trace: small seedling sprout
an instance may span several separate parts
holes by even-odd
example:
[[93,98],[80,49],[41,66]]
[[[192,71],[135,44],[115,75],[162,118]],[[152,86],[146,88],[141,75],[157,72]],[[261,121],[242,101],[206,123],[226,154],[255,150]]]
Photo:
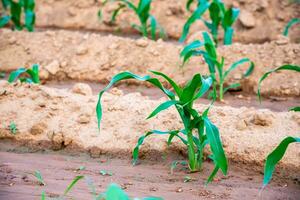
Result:
[[[213,91],[212,95],[215,100],[218,96],[221,102],[225,93],[230,89],[237,88],[241,86],[239,83],[234,83],[224,88],[224,84],[226,79],[231,72],[240,66],[245,63],[249,63],[249,67],[244,73],[242,77],[244,78],[250,76],[254,69],[254,63],[250,59],[246,58],[241,59],[235,62],[225,71],[224,66],[225,58],[223,57],[219,58],[214,43],[207,32],[203,32],[204,41],[197,40],[185,46],[181,52],[179,56],[183,58],[183,62],[182,66],[193,56],[203,56],[206,63],[209,69],[210,75],[213,79]],[[217,95],[217,86],[219,89],[219,95]],[[218,79],[217,77],[218,74]]]
[[[132,23],[132,27],[142,34],[144,37],[148,37],[150,32],[151,39],[155,40],[156,38],[156,30],[159,29],[159,36],[160,38],[164,38],[166,37],[166,33],[165,33],[163,28],[159,25],[155,17],[152,15],[150,13],[151,6],[152,0],[139,0],[139,2],[137,6],[134,5],[134,4],[127,0],[105,0],[103,4],[104,5],[108,3],[109,2],[118,2],[119,4],[118,8],[113,11],[110,22],[111,24],[115,23],[116,19],[116,18],[122,9],[127,8],[131,10],[137,15],[140,22],[140,25],[139,25]],[[98,13],[98,17],[102,20],[102,12],[101,9]]]
[[[19,79],[21,82],[32,83],[38,84],[40,83],[39,74],[39,67],[37,64],[33,64],[30,70],[30,67],[29,69],[23,68],[19,68],[18,70],[11,72],[8,78],[8,82],[11,83],[15,81],[19,78]],[[24,74],[28,75],[25,77],[18,77]]]
[[[218,41],[219,27],[221,26],[224,31],[224,45],[228,45],[232,43],[232,39],[234,31],[232,27],[238,17],[240,11],[236,8],[232,8],[226,9],[226,8],[222,0],[214,0],[210,3],[209,0],[198,0],[198,6],[188,19],[184,25],[181,37],[179,41],[183,43],[186,39],[189,32],[191,26],[195,21],[199,20],[203,21],[205,25],[210,31],[213,37],[214,42],[218,45]],[[203,14],[208,10],[209,11],[210,21],[206,21],[206,20],[202,18]],[[189,0],[186,5],[186,6],[189,11],[190,6],[193,1]]]

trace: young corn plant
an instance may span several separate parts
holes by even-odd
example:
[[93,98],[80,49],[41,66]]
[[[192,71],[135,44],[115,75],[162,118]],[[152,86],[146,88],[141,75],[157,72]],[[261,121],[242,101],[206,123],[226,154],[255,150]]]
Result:
[[[184,25],[180,41],[181,42],[185,41],[189,32],[191,26],[195,21],[199,20],[203,21],[205,25],[209,30],[213,37],[215,44],[218,45],[218,41],[219,29],[220,26],[224,29],[224,39],[223,43],[226,45],[232,44],[232,39],[234,31],[232,27],[238,17],[240,11],[236,8],[228,8],[227,10],[222,0],[212,0],[212,3],[208,0],[198,0],[198,6],[197,8],[188,19]],[[210,21],[205,20],[202,16],[207,10],[209,11]]]
[[[283,71],[287,70],[291,71],[300,72],[300,66],[294,65],[284,65],[269,71],[264,74],[260,79],[258,85],[257,94],[260,104],[261,102],[261,84],[263,80],[267,78],[270,74],[280,71],[285,70]],[[299,112],[300,111],[300,107],[298,106],[294,107],[288,109],[291,111]]]
[[[34,12],[35,4],[35,0],[21,0],[17,1],[9,0],[1,0],[2,4],[3,11],[1,12],[0,19],[0,28],[4,27],[5,26],[11,21],[14,25],[13,29],[20,30],[21,30],[25,27],[30,32],[34,31],[35,19],[35,10]],[[24,12],[24,20],[21,19],[22,12]],[[21,24],[23,20],[25,24]]]
[[283,140],[281,142],[267,157],[265,164],[264,172],[263,187],[263,188],[271,181],[272,177],[272,175],[278,162],[281,160],[284,155],[289,144],[296,142],[296,143],[300,143],[300,138],[298,137],[289,137],[291,136],[287,137]]
[[[230,89],[237,88],[241,86],[239,83],[234,83],[224,88],[224,83],[228,75],[242,64],[249,63],[249,67],[248,68],[243,75],[243,78],[247,77],[251,75],[254,69],[254,63],[247,58],[241,59],[235,62],[226,70],[224,68],[224,64],[225,58],[223,57],[219,58],[214,43],[207,32],[203,32],[204,42],[197,40],[185,46],[181,52],[179,56],[183,58],[183,65],[193,56],[203,56],[206,63],[209,69],[210,75],[213,79],[213,91],[212,95],[215,100],[218,97],[220,101],[222,101],[225,93]],[[219,94],[217,94],[217,86],[219,89]]]
[[294,18],[290,20],[285,27],[283,33],[284,36],[288,36],[289,33],[289,29],[293,26],[299,23],[300,23],[300,18]]
[[194,102],[205,94],[211,86],[212,82],[212,78],[209,77],[205,79],[199,74],[194,75],[192,79],[186,83],[185,87],[180,87],[170,78],[161,72],[151,71],[154,74],[164,79],[171,85],[174,92],[165,88],[159,80],[148,75],[142,77],[129,72],[123,72],[115,75],[107,86],[99,93],[99,97],[96,109],[99,131],[102,117],[102,110],[101,99],[104,92],[106,91],[116,83],[122,80],[129,79],[133,79],[141,81],[145,81],[160,89],[169,99],[165,102],[159,105],[147,118],[148,119],[152,118],[162,111],[167,109],[172,106],[175,107],[184,125],[183,129],[167,131],[151,130],[139,138],[136,146],[133,151],[133,165],[137,163],[140,146],[142,145],[145,139],[151,135],[168,135],[168,145],[172,143],[173,138],[177,137],[181,141],[187,146],[188,156],[188,165],[191,172],[200,171],[204,160],[203,152],[206,145],[209,145],[212,153],[210,157],[213,160],[215,167],[208,179],[207,183],[211,182],[216,174],[220,169],[225,176],[227,173],[227,159],[225,155],[220,137],[218,128],[212,123],[208,117],[209,107],[201,114],[196,110],[193,107]]
[[[112,15],[111,18],[110,23],[115,23],[117,15],[119,14],[122,9],[127,8],[131,10],[137,15],[140,22],[140,26],[134,23],[131,26],[139,32],[145,37],[152,36],[150,37],[154,40],[156,39],[157,31],[158,28],[159,32],[159,37],[161,38],[165,38],[166,36],[164,30],[158,23],[154,16],[150,14],[150,12],[152,0],[139,0],[139,2],[137,6],[134,5],[134,4],[127,0],[105,0],[103,4],[105,5],[109,2],[117,2],[119,3],[119,7],[115,10],[114,10]],[[98,14],[99,15],[101,19],[102,14],[101,9]]]
[[[37,64],[33,64],[31,68],[32,69],[20,68],[18,70],[11,72],[8,78],[8,82],[11,83],[15,81],[19,78],[19,79],[21,82],[32,83],[38,84],[40,83],[39,74],[39,67]],[[24,77],[18,77],[22,75],[25,74],[28,76]]]

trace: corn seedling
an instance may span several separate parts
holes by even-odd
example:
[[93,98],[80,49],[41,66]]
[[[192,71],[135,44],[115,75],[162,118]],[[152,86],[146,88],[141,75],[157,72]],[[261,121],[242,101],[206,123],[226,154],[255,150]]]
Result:
[[267,157],[265,164],[264,173],[263,188],[271,181],[272,177],[272,175],[278,162],[281,160],[284,155],[289,144],[290,144],[295,142],[300,143],[300,138],[296,137],[286,137],[285,139],[281,141],[281,142]]
[[21,68],[18,69],[18,70],[11,72],[11,73],[8,78],[8,82],[11,83],[17,80],[18,77],[24,74],[25,74],[30,77],[21,77],[18,79],[22,82],[31,83],[39,84],[40,83],[39,76],[39,66],[37,64],[33,64],[31,69]]
[[9,129],[11,134],[16,135],[17,129],[17,127],[15,123],[13,122],[11,122],[9,126]]
[[283,33],[284,36],[288,36],[289,33],[289,29],[293,26],[299,23],[300,23],[300,18],[294,18],[290,20],[285,27]]
[[[5,27],[3,26],[7,25],[11,20],[14,25],[14,29],[18,30],[22,30],[24,27],[29,31],[34,31],[35,18],[35,14],[34,10],[35,6],[35,0],[19,0],[18,2],[11,0],[2,0],[2,5],[3,11],[1,16],[0,17],[0,28]],[[24,12],[24,20],[21,19],[22,12]],[[23,20],[25,24],[21,24]]]
[[[279,71],[286,70],[298,72],[300,72],[300,66],[294,65],[284,65],[269,71],[264,74],[260,79],[258,84],[257,95],[260,103],[261,101],[261,84],[264,79],[265,79],[271,74]],[[299,112],[300,111],[300,107],[296,106],[298,107],[294,107],[288,109],[291,111]]]
[[[152,0],[140,0],[137,6],[136,6],[131,2],[127,0],[107,0],[103,2],[104,6],[106,3],[111,2],[118,2],[119,4],[118,8],[117,9],[113,11],[113,13],[111,17],[110,23],[113,24],[115,23],[117,15],[119,14],[122,9],[127,8],[131,10],[137,15],[140,22],[140,25],[134,24],[134,22],[131,26],[139,32],[145,37],[149,37],[149,32],[151,35],[151,37],[154,41],[156,38],[156,30],[159,29],[159,34],[160,38],[162,38],[166,37],[166,35],[163,29],[158,23],[154,16],[150,14],[150,12]],[[101,9],[98,13],[98,17],[102,18],[102,14]]]
[[[199,20],[203,21],[205,25],[210,31],[213,37],[214,42],[218,45],[218,41],[219,27],[221,26],[224,31],[224,42],[223,40],[224,45],[228,45],[232,43],[232,39],[234,30],[232,26],[237,19],[240,11],[236,8],[231,8],[227,9],[222,1],[223,0],[214,0],[210,3],[209,0],[198,0],[198,5],[197,9],[193,12],[186,22],[183,28],[182,34],[180,40],[181,43],[186,39],[190,29],[190,27],[195,21]],[[209,11],[210,21],[208,21],[202,18],[203,14],[208,10]]]
[[[214,99],[216,99],[217,95],[222,102],[224,94],[229,90],[240,87],[240,83],[234,83],[224,88],[224,83],[228,75],[234,70],[242,64],[249,63],[249,67],[243,75],[243,78],[248,77],[253,72],[254,68],[254,63],[247,58],[240,59],[239,61],[235,62],[226,70],[224,68],[224,64],[225,58],[223,57],[219,58],[214,44],[207,32],[203,32],[204,42],[197,40],[185,46],[180,55],[183,59],[183,65],[193,56],[198,56],[202,55],[205,61],[208,66],[210,74],[213,79],[213,92],[212,94]],[[218,86],[219,90],[219,96],[216,91]],[[216,76],[216,72],[218,75],[218,81]],[[204,49],[199,49],[204,46]]]
[[163,78],[172,86],[174,93],[168,89],[165,88],[159,80],[148,75],[143,77],[134,74],[130,72],[123,72],[115,75],[107,86],[99,93],[99,97],[96,109],[99,131],[100,129],[100,124],[102,117],[102,110],[101,99],[104,92],[106,91],[116,83],[122,80],[129,79],[133,79],[141,81],[145,81],[160,89],[170,100],[167,101],[159,105],[147,118],[148,119],[153,117],[162,111],[167,109],[172,106],[175,107],[184,125],[184,129],[180,130],[163,131],[155,130],[150,131],[139,138],[136,146],[133,151],[133,165],[137,163],[140,146],[141,146],[146,138],[151,135],[169,135],[167,142],[169,146],[175,136],[187,146],[188,154],[188,164],[191,172],[202,170],[202,164],[204,159],[203,152],[205,146],[209,144],[212,154],[210,158],[214,161],[215,167],[207,182],[210,182],[220,168],[225,176],[227,173],[227,159],[225,155],[220,137],[218,128],[212,123],[208,117],[209,107],[200,115],[193,107],[194,101],[203,96],[209,89],[212,83],[212,79],[209,77],[205,79],[199,74],[194,75],[192,79],[184,87],[180,87],[170,78],[161,72],[151,71],[153,74]]

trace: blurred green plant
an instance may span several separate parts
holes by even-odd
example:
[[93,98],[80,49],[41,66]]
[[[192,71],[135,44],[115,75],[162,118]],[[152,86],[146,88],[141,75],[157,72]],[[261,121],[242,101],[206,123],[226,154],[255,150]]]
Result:
[[[260,79],[258,83],[257,95],[260,103],[261,103],[261,84],[263,80],[267,78],[270,74],[275,73],[279,71],[287,71],[285,70],[291,71],[300,72],[300,66],[296,65],[292,65],[288,64],[289,65],[283,65],[274,69],[271,70],[265,73]],[[298,106],[296,107],[289,108],[290,112],[291,111],[299,112],[300,111],[300,107]]]
[[[254,63],[247,58],[241,59],[234,63],[225,71],[224,66],[225,58],[223,57],[219,58],[214,43],[207,32],[203,32],[203,36],[204,42],[197,40],[185,46],[181,52],[179,56],[183,58],[183,62],[182,66],[184,66],[187,61],[193,56],[203,56],[206,63],[209,69],[210,75],[213,79],[213,90],[210,96],[217,100],[217,96],[222,102],[224,94],[229,90],[242,86],[238,83],[234,83],[224,88],[224,83],[227,77],[230,73],[241,65],[245,63],[249,63],[249,67],[244,73],[242,77],[244,78],[250,76],[254,69]],[[217,93],[217,86],[219,89],[219,96]],[[218,74],[218,78],[217,75],[215,75]]]
[[271,181],[273,173],[278,162],[281,160],[285,153],[287,148],[289,145],[290,144],[295,142],[300,143],[300,138],[296,137],[289,137],[291,136],[287,137],[283,140],[281,142],[267,157],[265,164],[264,172],[263,187],[263,188]]
[[[225,5],[222,0],[212,0],[212,3],[208,0],[198,0],[198,6],[191,15],[186,22],[183,28],[181,38],[178,40],[183,43],[186,39],[190,29],[190,26],[198,20],[203,21],[206,26],[209,30],[213,37],[214,42],[218,47],[218,41],[219,27],[221,26],[224,31],[224,39],[223,43],[226,45],[232,44],[232,39],[234,31],[232,27],[238,17],[240,10],[236,8],[230,8],[226,9]],[[208,9],[210,21],[205,20],[202,16]],[[186,5],[187,9],[190,10],[190,6],[193,1],[188,1]]]
[[[11,83],[17,80],[18,78],[21,82],[32,83],[38,84],[40,83],[39,76],[39,65],[35,64],[33,65],[32,65],[31,69],[21,68],[18,69],[18,70],[11,72],[8,78],[8,82]],[[18,77],[24,74],[30,77]]]
[[12,121],[9,126],[10,133],[14,135],[16,135],[17,131],[17,127],[15,123],[15,122]]
[[283,33],[284,36],[288,36],[289,33],[289,29],[293,26],[299,23],[300,23],[300,18],[294,18],[290,20],[285,27]]
[[[157,28],[159,31],[159,37],[161,38],[165,38],[166,34],[163,29],[158,23],[154,16],[150,14],[150,12],[152,0],[139,0],[139,2],[137,6],[134,5],[134,4],[127,0],[106,0],[103,2],[103,6],[110,2],[117,2],[119,3],[118,8],[114,10],[112,15],[111,18],[110,23],[113,24],[115,23],[117,15],[119,14],[122,9],[127,8],[133,11],[137,16],[140,22],[140,25],[133,23],[130,25],[139,32],[145,37],[148,37],[150,33],[150,35],[153,40],[155,40],[157,35]],[[102,11],[100,10],[99,9],[98,16],[101,20],[102,18]]]
[[[5,27],[3,26],[7,25],[11,20],[14,25],[13,29],[20,30],[21,30],[25,27],[30,32],[34,31],[35,19],[35,10],[34,12],[35,6],[35,0],[19,0],[18,2],[11,0],[1,0],[3,10],[1,11],[0,20],[0,28]],[[24,13],[24,19],[23,21],[21,17],[23,11]],[[24,24],[21,23],[24,21]]]
[[[162,198],[156,197],[146,197],[141,199],[139,198],[133,198],[135,199],[129,198],[129,197],[117,184],[113,183],[108,186],[105,192],[98,194],[97,195],[96,190],[92,180],[87,177],[83,176],[76,176],[68,186],[64,192],[64,194],[55,199],[59,200],[63,200],[67,198],[69,193],[79,181],[85,178],[88,185],[91,191],[93,197],[92,200],[131,200],[129,199],[136,200],[163,200]],[[47,200],[46,192],[44,190],[41,195],[41,200]]]
[[209,107],[201,114],[193,108],[193,103],[207,92],[211,86],[212,82],[211,76],[205,79],[199,74],[194,75],[192,79],[186,83],[185,87],[180,87],[170,78],[161,72],[151,71],[153,74],[163,78],[171,85],[175,93],[171,92],[170,90],[165,88],[159,80],[148,75],[143,77],[141,77],[130,72],[123,72],[114,76],[110,82],[104,89],[100,91],[96,109],[99,131],[102,117],[102,110],[101,99],[104,92],[106,91],[116,83],[122,80],[129,79],[133,79],[141,81],[145,81],[153,85],[158,88],[170,99],[159,105],[147,118],[148,119],[153,117],[162,111],[167,109],[172,106],[175,107],[184,125],[184,129],[180,130],[163,131],[155,130],[150,131],[139,138],[136,146],[133,151],[133,164],[135,165],[138,159],[139,149],[147,137],[151,135],[169,135],[167,143],[169,146],[175,136],[187,146],[188,156],[188,166],[192,172],[198,171],[202,169],[202,165],[204,158],[203,153],[205,146],[209,144],[211,149],[212,155],[209,157],[213,160],[215,167],[212,173],[208,178],[207,183],[211,182],[219,169],[226,175],[227,173],[227,160],[222,145],[218,128],[212,123],[208,117]]

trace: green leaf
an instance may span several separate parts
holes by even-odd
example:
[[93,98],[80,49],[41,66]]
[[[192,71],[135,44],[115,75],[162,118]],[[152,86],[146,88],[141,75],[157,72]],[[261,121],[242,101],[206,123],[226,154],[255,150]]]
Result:
[[284,65],[274,69],[267,72],[261,77],[259,81],[258,86],[257,94],[260,102],[261,102],[261,92],[260,94],[261,86],[261,82],[266,78],[272,73],[283,70],[289,70],[293,71],[300,72],[300,66],[296,65]]
[[6,10],[8,7],[9,5],[10,7],[11,0],[1,0],[3,8]]
[[84,176],[76,176],[73,180],[69,185],[67,188],[64,192],[63,196],[66,196],[69,191],[73,188],[78,181],[84,178]]
[[139,3],[137,10],[137,13],[142,24],[146,24],[148,19],[150,15],[149,12],[150,12],[151,2],[153,1],[149,0],[140,0]]
[[114,184],[110,184],[108,188],[105,193],[105,200],[129,200],[129,197],[127,195],[118,185]]
[[180,104],[180,102],[176,100],[171,100],[167,101],[159,105],[147,118],[148,119],[149,119],[155,116],[160,112],[167,109],[172,106],[178,104]]
[[222,25],[224,28],[225,29],[231,27],[233,24],[237,19],[239,15],[240,11],[238,8],[232,8],[228,9],[225,13],[224,17],[222,21]]
[[193,99],[197,90],[201,88],[202,84],[202,78],[200,74],[195,74],[193,77],[193,79],[187,83],[183,89],[182,95],[180,97],[180,103],[181,101],[183,105],[184,104],[188,102],[192,103],[192,99]]
[[27,71],[26,70],[25,68],[19,68],[18,70],[14,71],[9,75],[8,82],[11,83],[15,81],[18,77],[19,76],[23,73]]
[[214,169],[208,178],[205,184],[206,185],[210,184],[209,183],[213,181],[213,179],[217,173],[219,169],[218,164],[217,166],[216,164]]
[[20,4],[13,1],[11,1],[11,20],[12,20],[14,24],[16,29],[19,30],[23,29],[22,28],[21,21],[21,15],[22,9]]
[[7,15],[0,18],[0,28],[4,27],[5,25],[9,23],[10,18],[11,17]]
[[237,88],[241,86],[241,84],[239,83],[234,83],[228,86],[229,87],[224,88],[223,93],[224,95],[228,90]]
[[298,23],[300,23],[300,18],[294,18],[289,21],[284,29],[283,34],[284,36],[288,36],[289,32],[289,30],[290,28]]
[[42,191],[41,198],[41,200],[46,200],[46,195],[45,191]]
[[171,78],[164,74],[160,72],[150,70],[150,72],[154,74],[162,77],[171,85],[178,96],[180,96],[182,92],[182,89],[176,84],[174,80],[171,79]]
[[198,40],[196,40],[189,44],[184,47],[180,54],[180,57],[183,57],[183,62],[182,66],[188,61],[190,57],[194,55],[195,49],[197,49],[204,45],[204,43]]
[[299,106],[295,107],[289,108],[289,112],[290,111],[300,112],[300,107]]
[[267,157],[264,170],[264,174],[263,187],[265,187],[270,181],[272,177],[272,175],[278,162],[281,160],[284,155],[289,144],[296,142],[300,143],[300,138],[294,137],[286,137],[285,139],[281,141],[281,142]]
[[224,152],[221,141],[218,128],[213,124],[211,122],[206,116],[204,119],[205,129],[206,127],[206,133],[212,153],[213,153],[214,160],[216,164],[222,171],[225,176],[227,173],[228,164],[227,163],[227,159]]
[[232,64],[229,69],[224,72],[223,79],[225,79],[228,75],[231,72],[241,65],[248,62],[249,63],[249,67],[248,68],[244,74],[243,76],[246,77],[252,74],[252,73],[254,69],[254,64],[251,60],[247,58],[244,58]]
[[136,165],[138,158],[139,150],[140,146],[144,143],[145,138],[153,134],[162,135],[170,135],[171,139],[169,138],[168,142],[168,146],[170,144],[171,140],[174,136],[176,136],[185,144],[187,144],[187,141],[177,134],[181,131],[176,130],[172,131],[165,131],[153,130],[148,132],[147,133],[139,138],[137,143],[134,149],[132,154],[133,156],[133,165]]
[[40,185],[44,185],[45,186],[46,185],[44,181],[40,172],[41,171],[36,170],[34,174],[34,175],[37,179],[39,181]]
[[154,41],[156,38],[156,34],[157,22],[155,18],[151,15],[150,18],[150,24],[151,36]]
[[31,11],[25,11],[25,26],[27,29],[27,30],[31,32],[34,31],[35,17],[35,13]]
[[175,97],[175,95],[170,91],[163,87],[163,86],[159,80],[155,78],[150,78],[152,77],[148,76],[141,77],[130,72],[121,72],[113,77],[109,84],[101,91],[100,91],[96,108],[96,111],[98,123],[98,128],[100,131],[100,124],[102,117],[102,111],[101,100],[103,93],[109,89],[116,83],[122,80],[131,79],[135,79],[141,81],[146,81],[157,87],[163,91],[170,99],[174,99]]
[[183,29],[182,34],[179,40],[180,42],[184,42],[185,41],[190,29],[190,26],[197,20],[201,18],[203,14],[208,8],[210,4],[206,1],[203,1],[203,3],[200,3],[200,4],[197,8],[188,19],[184,25]]
[[118,8],[114,10],[110,20],[111,23],[115,23],[116,19],[117,16],[122,9],[126,7],[126,5],[122,4],[120,4]]

